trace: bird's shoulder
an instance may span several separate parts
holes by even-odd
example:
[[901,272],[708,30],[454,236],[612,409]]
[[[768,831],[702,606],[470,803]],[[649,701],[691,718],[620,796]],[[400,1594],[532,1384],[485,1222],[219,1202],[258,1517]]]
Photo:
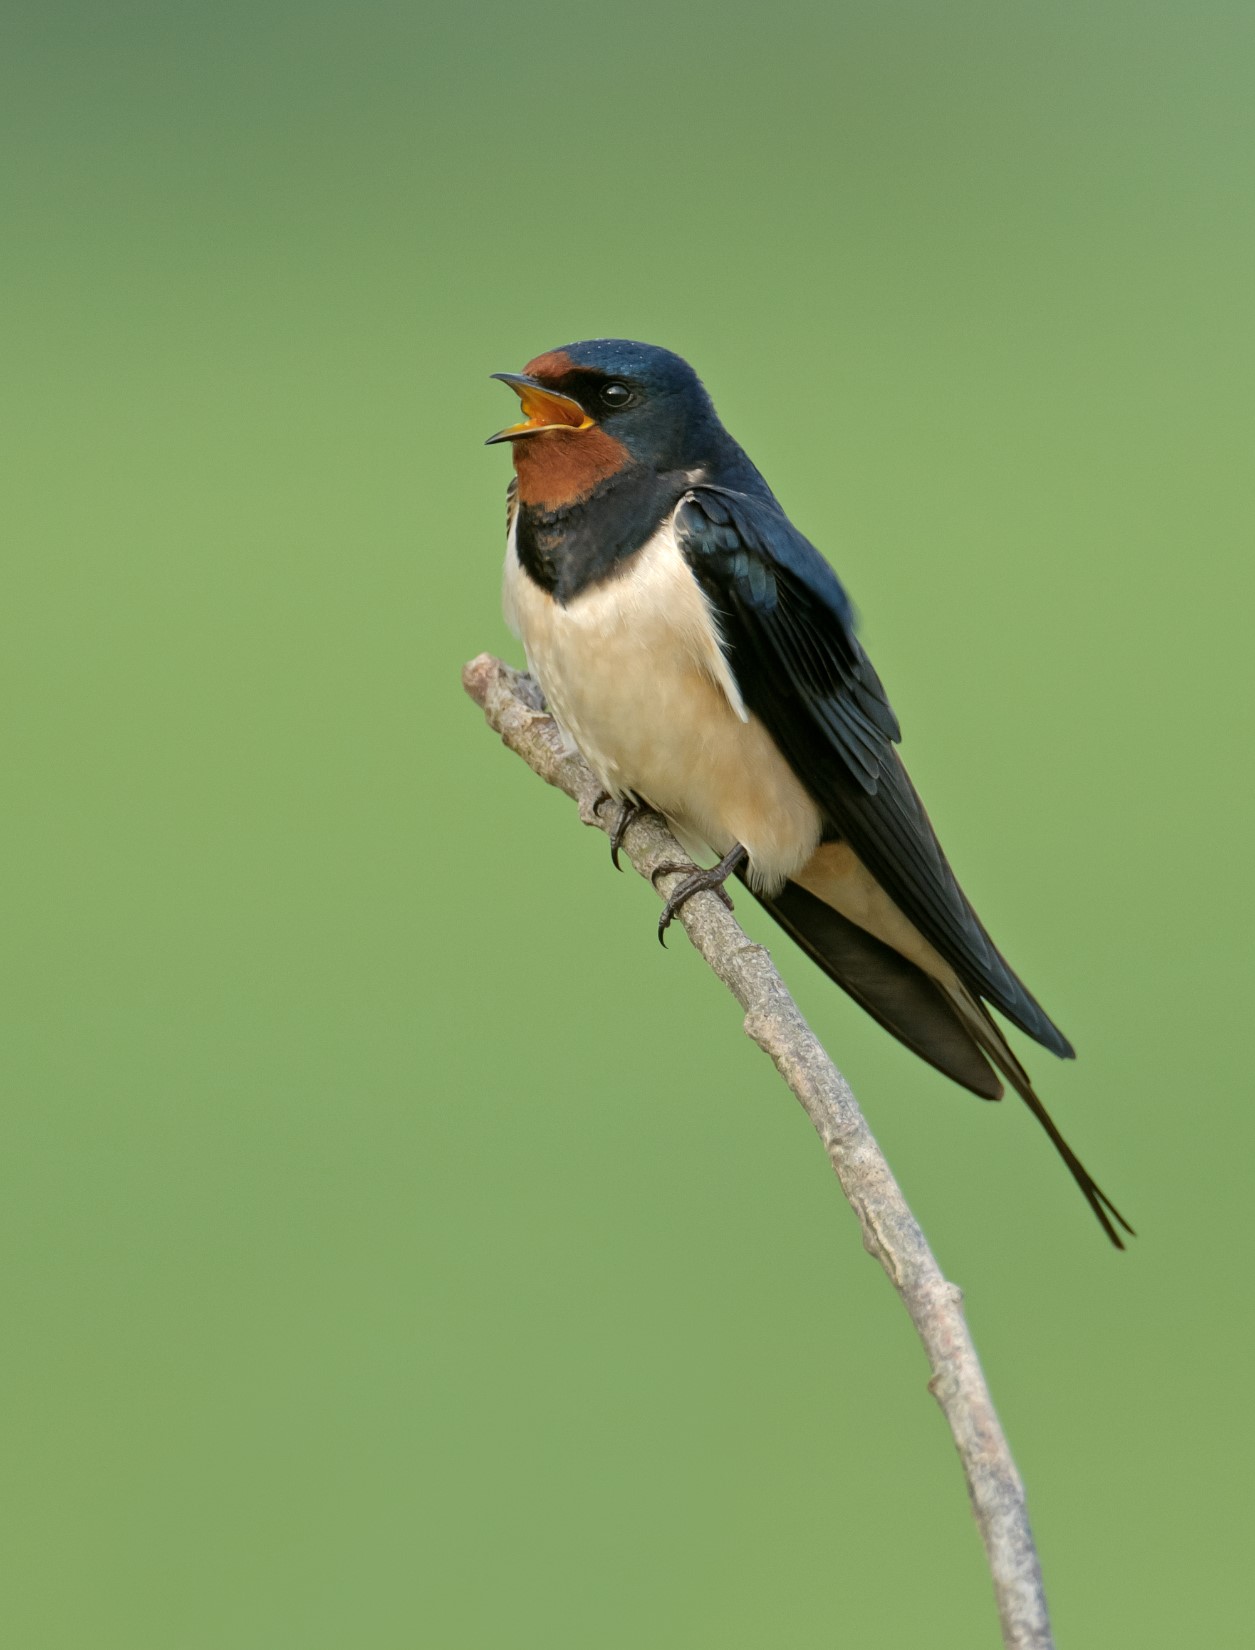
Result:
[[714,484],[692,488],[677,505],[675,527],[677,544],[714,609],[747,703],[756,703],[769,725],[802,710],[821,723],[860,783],[874,789],[901,731],[884,689],[857,636],[853,606],[832,567],[770,496],[756,496]]
[[855,618],[851,601],[828,561],[792,522],[766,486],[752,492],[714,481],[688,489],[678,502],[675,518],[677,540],[699,579],[725,581],[734,587],[738,599],[753,609],[770,612],[792,595],[809,597],[817,620],[826,615],[848,641],[853,641]]

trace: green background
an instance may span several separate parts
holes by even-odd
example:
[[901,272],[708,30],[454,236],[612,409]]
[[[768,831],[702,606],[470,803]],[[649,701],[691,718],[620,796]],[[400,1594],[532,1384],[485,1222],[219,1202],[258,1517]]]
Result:
[[1059,1640],[1073,1649],[1238,1644],[1250,1624],[1250,893],[1255,10],[1242,3],[710,5],[287,3],[45,3],[8,7],[2,32],[4,1025],[0,1046],[1,1638],[21,1650],[391,1650],[395,1647],[996,1646],[998,1627],[959,1472],[906,1318],[871,1260],[808,1127],[683,939],[658,950],[653,897],[485,729],[457,683],[461,661],[486,647],[519,658],[498,617],[506,454],[480,446],[514,403],[487,375],[574,338],[613,333],[668,344],[696,363],[727,422],[846,580],[906,731],[906,758],[981,914],[1081,1052],[1074,1067],[1020,1045],[1053,1112],[1142,1236],[1117,1257],[1022,1106],[983,1107],[907,1056],[747,910],[847,1072],[949,1274],[965,1286],[973,1330],[1028,1487]]

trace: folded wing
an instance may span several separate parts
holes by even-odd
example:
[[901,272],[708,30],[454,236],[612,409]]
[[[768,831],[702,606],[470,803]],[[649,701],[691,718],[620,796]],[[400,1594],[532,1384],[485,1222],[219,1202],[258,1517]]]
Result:
[[1072,1056],[1072,1047],[1003,959],[960,888],[895,748],[901,733],[881,683],[856,636],[851,605],[831,568],[814,547],[768,502],[712,486],[688,492],[675,511],[676,540],[717,618],[726,655],[748,710],[760,718],[837,836],[847,842],[891,899],[971,989],[1057,1055]]

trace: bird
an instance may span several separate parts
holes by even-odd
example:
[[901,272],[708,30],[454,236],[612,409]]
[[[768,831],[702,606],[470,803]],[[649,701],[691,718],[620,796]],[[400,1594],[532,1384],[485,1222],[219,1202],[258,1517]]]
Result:
[[503,597],[505,615],[569,747],[580,752],[619,811],[610,846],[616,866],[624,833],[641,808],[660,813],[694,863],[660,868],[685,873],[663,906],[659,938],[685,900],[705,889],[721,894],[733,874],[826,974],[903,1045],[977,1096],[997,1101],[1007,1081],[1043,1127],[1114,1246],[1134,1230],[1090,1175],[1052,1119],[990,1009],[1059,1057],[1073,1058],[1073,1047],[1001,955],[958,883],[899,754],[900,724],[856,630],[852,602],[829,563],[792,522],[753,462],[724,427],[704,386],[689,362],[665,348],[622,339],[594,339],[547,350],[518,373],[492,373],[519,397],[522,418],[487,439],[512,448]]

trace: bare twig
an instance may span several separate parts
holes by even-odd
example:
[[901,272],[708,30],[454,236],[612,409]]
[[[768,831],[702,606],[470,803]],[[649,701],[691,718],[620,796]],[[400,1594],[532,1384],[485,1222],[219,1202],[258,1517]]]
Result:
[[[933,1371],[928,1386],[945,1413],[958,1451],[991,1571],[1004,1641],[1009,1650],[1052,1650],[1053,1642],[1023,1487],[998,1420],[963,1315],[961,1290],[945,1279],[847,1084],[797,1008],[765,949],[750,941],[718,898],[700,893],[683,906],[678,916],[696,949],[745,1010],[744,1030],[767,1053],[813,1123],[861,1226],[865,1247],[883,1266],[913,1321]],[[566,750],[560,730],[543,709],[534,683],[489,655],[481,655],[463,669],[464,687],[502,738],[540,777],[578,801],[583,822],[611,829],[616,809],[594,810],[600,787],[584,760]],[[624,847],[636,870],[646,879],[657,865],[685,857],[660,817],[645,812],[631,825]],[[675,881],[662,877],[664,892]]]

